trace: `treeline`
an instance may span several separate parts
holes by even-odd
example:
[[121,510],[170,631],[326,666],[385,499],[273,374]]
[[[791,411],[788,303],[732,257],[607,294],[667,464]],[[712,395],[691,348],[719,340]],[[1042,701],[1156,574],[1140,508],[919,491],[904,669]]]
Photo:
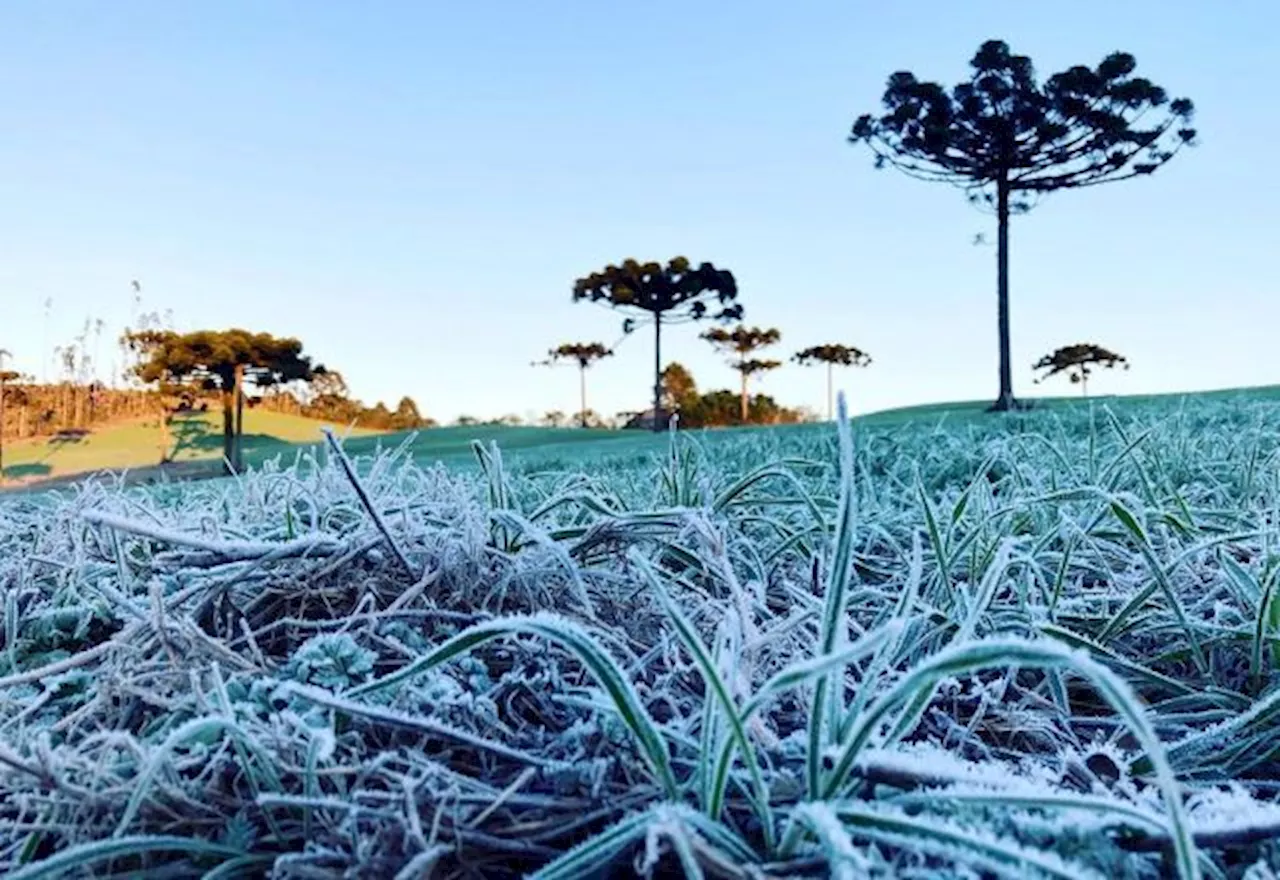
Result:
[[255,403],[268,410],[346,425],[351,424],[373,430],[402,431],[435,426],[438,422],[422,415],[415,400],[408,396],[402,396],[395,409],[389,409],[381,400],[371,406],[350,397],[340,373],[328,372],[297,388],[268,389]]
[[149,391],[109,389],[96,384],[80,385],[70,382],[43,385],[20,381],[5,384],[3,417],[0,424],[4,437],[15,440],[55,435],[61,432],[87,430],[99,424],[143,416],[155,410],[157,394]]
[[[153,418],[162,410],[167,418],[186,412],[218,409],[218,392],[199,389],[112,389],[95,382],[84,384],[67,381],[55,384],[39,384],[9,373],[3,388],[3,409],[0,415],[0,435],[11,441],[54,436],[70,432],[89,431],[102,425],[142,418]],[[258,395],[245,394],[246,407],[378,430],[395,431],[433,427],[437,422],[422,415],[415,400],[404,396],[393,410],[380,401],[372,406],[330,390],[318,394],[302,382],[295,388],[271,388]]]
[[742,393],[726,389],[719,389],[700,394],[692,374],[679,362],[672,362],[662,372],[663,407],[679,414],[679,426],[683,428],[720,427],[743,425],[763,425],[796,423],[813,420],[815,416],[803,409],[784,407],[771,397],[763,394],[747,394],[744,413]]

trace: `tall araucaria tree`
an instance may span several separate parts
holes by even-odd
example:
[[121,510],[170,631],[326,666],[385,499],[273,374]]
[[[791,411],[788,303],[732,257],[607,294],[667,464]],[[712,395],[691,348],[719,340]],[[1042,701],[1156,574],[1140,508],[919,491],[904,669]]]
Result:
[[[742,306],[736,302],[738,293],[736,280],[731,272],[705,262],[695,268],[685,257],[675,257],[664,266],[656,262],[640,263],[633,259],[625,260],[621,266],[610,265],[600,272],[576,279],[573,290],[573,301],[587,300],[606,303],[612,307],[633,309],[651,316],[655,332],[653,401],[655,431],[661,430],[665,421],[661,416],[661,331],[664,324],[677,324],[707,319],[725,322],[740,320],[743,313]],[[624,335],[637,328],[636,320],[628,317],[623,324]],[[707,303],[713,299],[719,309],[710,310]]]
[[1135,57],[1122,51],[1109,54],[1094,68],[1074,66],[1038,84],[1030,57],[1012,54],[1004,41],[985,42],[971,60],[972,76],[949,91],[937,83],[920,81],[909,71],[890,75],[882,100],[886,113],[858,117],[848,141],[867,145],[874,153],[876,167],[892,166],[918,179],[950,183],[967,191],[972,202],[993,208],[997,219],[997,290],[999,350],[999,393],[991,411],[1018,408],[1013,392],[1010,353],[1008,239],[1009,215],[1029,210],[1035,198],[1060,190],[1080,188],[1151,174],[1195,139],[1192,102],[1185,98],[1170,100],[1164,89],[1135,74]]
[[723,328],[713,328],[701,334],[700,338],[709,342],[718,350],[732,355],[730,364],[740,375],[740,416],[743,423],[748,421],[749,414],[748,381],[751,376],[781,367],[780,361],[753,359],[747,357],[756,351],[777,344],[781,338],[781,332],[776,328],[747,327],[740,325],[730,330]]
[[588,410],[586,400],[586,370],[597,361],[614,353],[600,342],[590,343],[568,343],[562,344],[548,353],[548,362],[558,362],[568,360],[576,362],[580,375],[580,400],[579,419],[582,428],[588,428]]
[[183,334],[172,331],[146,331],[143,338],[130,338],[142,357],[135,369],[139,378],[146,383],[184,383],[195,381],[220,393],[223,410],[224,457],[231,472],[238,472],[242,465],[239,439],[243,436],[243,390],[246,382],[268,386],[294,381],[308,381],[326,370],[302,354],[302,342],[292,338],[278,338],[266,333],[252,333],[238,328],[222,331],[199,331]]
[[1071,383],[1082,385],[1082,396],[1087,396],[1087,384],[1091,371],[1090,366],[1096,364],[1110,369],[1121,363],[1126,371],[1130,368],[1128,360],[1123,356],[1091,343],[1081,343],[1063,347],[1043,357],[1032,366],[1032,370],[1045,370],[1045,374],[1033,380],[1036,384],[1059,373],[1067,372]]
[[872,364],[872,358],[858,348],[839,344],[825,344],[808,348],[796,353],[792,358],[797,364],[808,365],[815,363],[824,363],[827,367],[827,386],[828,420],[834,420],[833,403],[833,369],[835,365],[864,367]]

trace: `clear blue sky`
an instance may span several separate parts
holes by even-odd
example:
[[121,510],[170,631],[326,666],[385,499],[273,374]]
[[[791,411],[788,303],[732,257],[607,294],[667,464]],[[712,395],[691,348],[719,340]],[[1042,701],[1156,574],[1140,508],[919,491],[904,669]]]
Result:
[[[781,356],[819,342],[848,342],[872,353],[875,365],[842,375],[854,412],[922,402],[995,396],[995,249],[971,244],[994,224],[953,189],[874,169],[867,151],[844,143],[854,117],[877,109],[887,74],[900,69],[953,84],[982,40],[1000,37],[1034,59],[1041,76],[1122,49],[1136,54],[1139,72],[1196,103],[1201,143],[1150,178],[1053,196],[1012,226],[1012,318],[1016,390],[1032,394],[1030,363],[1057,345],[1090,340],[1129,355],[1133,370],[1098,375],[1097,393],[1184,390],[1280,382],[1278,285],[1280,100],[1274,86],[1280,50],[1280,15],[1270,1],[1090,0],[1068,4],[1013,2],[586,2],[176,2],[26,1],[0,6],[0,307],[0,347],[13,350],[18,368],[40,374],[47,346],[68,342],[88,317],[107,321],[101,360],[130,312],[132,278],[143,284],[144,308],[173,309],[179,329],[238,325],[301,337],[316,358],[341,370],[366,402],[411,394],[436,419],[576,409],[577,371],[527,367],[559,341],[616,341],[623,314],[569,299],[573,279],[622,258],[710,260],[736,272],[748,323],[782,328]],[[588,377],[592,406],[605,413],[644,407],[650,390],[651,335],[636,335]],[[735,376],[689,326],[664,335],[664,359],[685,362],[703,387],[734,387]],[[757,386],[788,404],[825,409],[823,370],[786,366]],[[54,301],[46,337],[43,302]]]

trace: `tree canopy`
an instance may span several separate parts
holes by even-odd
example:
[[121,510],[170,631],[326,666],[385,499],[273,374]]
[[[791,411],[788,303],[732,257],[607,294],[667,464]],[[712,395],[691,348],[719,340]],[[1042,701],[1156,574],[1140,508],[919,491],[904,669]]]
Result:
[[852,366],[869,366],[872,362],[872,357],[856,347],[839,344],[823,344],[805,349],[794,354],[793,359],[797,364],[808,365],[815,362],[829,365]]
[[137,374],[144,382],[155,382],[167,379],[181,380],[189,377],[201,380],[211,389],[231,391],[238,378],[263,386],[295,381],[307,381],[326,370],[302,354],[302,344],[299,340],[236,329],[221,331],[205,330],[182,334],[170,330],[142,331],[132,335],[139,340],[140,352],[145,358],[137,367]]
[[613,351],[597,341],[590,343],[568,343],[562,344],[548,353],[549,359],[553,361],[570,359],[576,361],[579,367],[584,369],[592,365],[596,361],[608,356],[613,356]]
[[741,306],[736,304],[737,284],[732,273],[705,262],[694,268],[686,257],[674,257],[664,266],[656,262],[640,263],[633,259],[626,259],[620,266],[610,265],[603,270],[578,279],[574,284],[573,297],[574,302],[586,299],[616,307],[628,307],[659,316],[669,324],[684,320],[699,320],[708,316],[707,300],[714,298],[721,308],[709,316],[716,320],[734,320],[741,316]]
[[1192,102],[1186,98],[1170,99],[1165,90],[1135,73],[1137,63],[1131,54],[1114,51],[1093,67],[1075,65],[1039,83],[1030,57],[1013,54],[1005,42],[990,39],[972,56],[970,77],[948,90],[938,83],[919,80],[912,72],[900,71],[890,75],[882,99],[884,113],[860,115],[852,126],[849,142],[866,145],[874,154],[876,167],[893,167],[917,179],[949,183],[965,189],[972,201],[992,207],[998,217],[997,280],[1000,391],[993,409],[1009,409],[1017,405],[1012,388],[1008,294],[1008,221],[1010,214],[1028,210],[1035,198],[1059,190],[1085,187],[1151,174],[1195,141]]
[[1082,394],[1087,394],[1087,386],[1088,378],[1091,374],[1091,365],[1099,365],[1109,369],[1121,363],[1124,369],[1129,369],[1129,361],[1123,356],[1091,343],[1081,343],[1062,347],[1043,357],[1032,366],[1032,370],[1046,370],[1044,374],[1034,380],[1037,384],[1046,379],[1063,372],[1067,372],[1071,383],[1082,385]]
[[[971,77],[948,91],[937,83],[918,80],[909,70],[891,74],[882,99],[886,113],[860,115],[848,140],[870,146],[879,168],[887,165],[924,180],[948,182],[980,193],[979,197],[993,202],[994,188],[1003,179],[1014,192],[1044,193],[1150,174],[1195,140],[1196,131],[1189,127],[1194,105],[1188,98],[1169,99],[1164,89],[1135,74],[1135,56],[1114,51],[1093,68],[1077,64],[1039,84],[1030,57],[1012,54],[1006,42],[989,40],[973,55]],[[1166,112],[1152,119],[1151,114],[1162,107]]]

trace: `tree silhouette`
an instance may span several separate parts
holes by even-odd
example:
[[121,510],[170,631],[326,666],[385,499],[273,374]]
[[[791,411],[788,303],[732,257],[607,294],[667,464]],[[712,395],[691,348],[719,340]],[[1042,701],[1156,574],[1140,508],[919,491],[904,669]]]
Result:
[[882,116],[863,115],[854,122],[849,142],[867,144],[874,154],[876,167],[892,166],[917,179],[950,183],[967,190],[971,201],[993,208],[997,218],[997,279],[1000,391],[991,411],[1018,407],[1012,388],[1008,291],[1008,224],[1010,214],[1029,211],[1033,199],[1055,191],[1091,186],[1153,173],[1196,137],[1188,126],[1194,106],[1186,97],[1170,101],[1165,91],[1145,78],[1134,76],[1135,58],[1126,52],[1111,53],[1094,68],[1073,66],[1038,85],[1030,58],[1011,54],[1004,41],[984,42],[971,61],[972,76],[948,92],[940,84],[919,81],[906,70],[890,75],[882,100],[886,112]]
[[579,369],[580,377],[580,407],[579,411],[580,427],[588,428],[588,410],[586,402],[586,370],[595,362],[607,356],[612,356],[613,352],[602,344],[597,342],[590,343],[565,343],[550,351],[546,363],[553,363],[568,360],[575,361]]
[[241,470],[240,439],[243,434],[244,385],[248,381],[264,387],[292,381],[308,381],[326,369],[322,366],[313,366],[309,358],[302,355],[302,342],[292,338],[278,338],[266,333],[253,334],[240,328],[221,331],[199,331],[183,334],[172,331],[144,331],[127,335],[142,357],[136,368],[137,376],[146,383],[182,383],[194,380],[208,390],[218,390],[223,406],[224,457],[232,473]]
[[747,327],[739,325],[731,330],[713,328],[701,334],[701,338],[708,341],[719,351],[736,355],[730,362],[731,366],[740,373],[740,413],[742,422],[747,423],[749,414],[748,401],[748,377],[782,366],[778,360],[749,359],[748,355],[758,350],[777,344],[781,338],[781,332],[776,328],[762,329],[758,327]]
[[[655,262],[641,264],[630,258],[620,266],[609,265],[604,270],[575,280],[573,302],[588,299],[594,302],[604,302],[612,307],[633,309],[650,315],[655,331],[653,402],[654,408],[654,431],[661,430],[666,420],[661,418],[661,329],[664,323],[675,324],[709,318],[718,321],[741,320],[742,305],[736,303],[738,291],[736,281],[732,273],[705,262],[695,268],[685,257],[674,257],[665,267]],[[627,318],[622,326],[625,335],[637,327],[635,319]],[[713,296],[720,307],[718,311],[709,312],[707,302]]]
[[1082,385],[1082,396],[1087,396],[1087,381],[1091,374],[1090,365],[1097,364],[1113,369],[1117,363],[1123,364],[1125,370],[1129,370],[1129,363],[1126,358],[1099,346],[1089,343],[1081,343],[1060,348],[1050,354],[1043,357],[1032,366],[1033,370],[1047,370],[1044,375],[1034,380],[1037,385],[1045,379],[1062,372],[1068,372],[1071,383]]
[[825,344],[811,347],[796,353],[792,358],[797,364],[808,365],[816,362],[827,364],[827,374],[828,421],[833,420],[832,374],[835,365],[865,367],[872,363],[871,357],[855,347],[838,344]]

